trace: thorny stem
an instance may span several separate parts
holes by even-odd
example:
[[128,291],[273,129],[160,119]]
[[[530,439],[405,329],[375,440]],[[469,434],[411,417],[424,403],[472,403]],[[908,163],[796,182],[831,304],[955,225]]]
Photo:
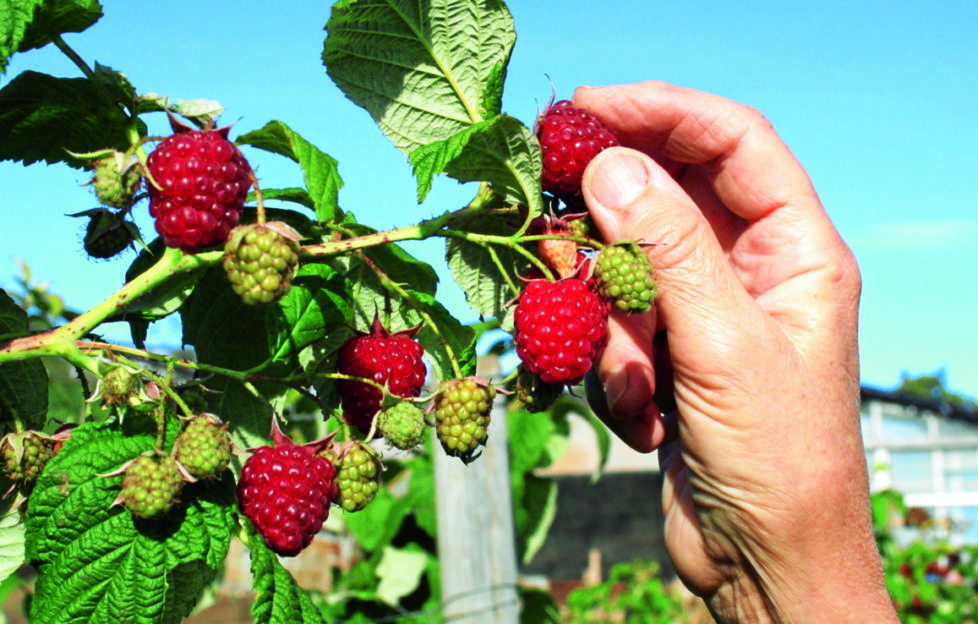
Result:
[[0,345],[0,363],[32,357],[51,356],[61,357],[73,364],[95,374],[99,372],[96,362],[82,352],[75,343],[112,315],[125,309],[130,302],[147,293],[171,277],[213,264],[220,258],[220,252],[211,252],[194,255],[186,255],[175,249],[168,249],[154,266],[129,282],[108,298],[66,324],[45,333],[13,339]]
[[362,253],[357,252],[358,257],[376,274],[384,287],[392,291],[409,303],[421,317],[423,321],[432,331],[441,343],[447,354],[452,367],[453,374],[457,377],[462,377],[462,372],[456,355],[433,318],[423,309],[414,296],[393,280],[371,260]]

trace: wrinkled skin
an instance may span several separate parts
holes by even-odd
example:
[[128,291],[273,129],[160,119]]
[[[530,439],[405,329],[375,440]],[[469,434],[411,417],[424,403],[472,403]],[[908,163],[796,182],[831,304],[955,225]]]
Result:
[[719,622],[897,622],[885,587],[871,526],[866,468],[860,433],[857,322],[860,278],[855,259],[827,216],[804,170],[763,117],[753,109],[718,97],[657,82],[578,90],[573,104],[592,110],[613,130],[623,146],[605,150],[587,167],[582,194],[604,240],[635,239],[647,242],[660,293],[653,311],[642,315],[612,314],[608,345],[589,381],[588,395],[593,408],[623,440],[642,453],[657,449],[664,476],[665,542],[682,581],[705,600]]

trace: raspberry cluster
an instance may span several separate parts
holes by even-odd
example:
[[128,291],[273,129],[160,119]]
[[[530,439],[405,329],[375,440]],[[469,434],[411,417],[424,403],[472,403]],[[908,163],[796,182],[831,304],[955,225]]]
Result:
[[536,124],[536,131],[542,150],[542,189],[557,195],[577,196],[581,194],[581,181],[584,170],[593,158],[604,149],[618,145],[617,139],[595,115],[584,109],[573,106],[571,102],[563,100],[551,105],[542,113]]
[[284,440],[276,446],[264,446],[256,449],[243,466],[237,485],[237,495],[240,508],[273,551],[284,556],[296,556],[310,543],[328,516],[330,506],[339,496],[335,467],[330,460],[315,453],[312,449]]
[[594,273],[595,282],[599,293],[614,304],[620,310],[631,313],[643,313],[650,310],[657,293],[657,287],[653,277],[653,268],[647,254],[634,242],[622,242],[607,247],[598,254],[595,262]]
[[544,383],[574,385],[580,383],[587,372],[600,356],[607,342],[607,326],[608,304],[594,292],[588,283],[576,276],[553,282],[540,279],[529,282],[519,296],[515,311],[515,333],[516,351],[528,371],[539,376]]
[[497,390],[491,385],[472,378],[464,378],[446,382],[439,390],[434,403],[434,413],[437,436],[444,450],[448,455],[460,457],[467,462],[471,460],[476,449],[486,443],[493,400]]
[[[376,317],[368,333],[359,333],[345,341],[338,352],[336,368],[339,373],[371,380],[383,386],[393,395],[404,398],[419,397],[427,372],[423,359],[423,347],[412,338],[420,331],[420,326],[397,332],[389,332]],[[340,395],[344,419],[363,433],[369,432],[374,416],[379,412],[384,392],[370,384],[353,380],[339,380],[336,386]]]
[[235,292],[249,305],[256,305],[274,303],[286,295],[289,289],[298,264],[299,245],[297,241],[266,225],[250,224],[234,228],[225,246],[222,264]]
[[177,248],[192,254],[225,242],[231,230],[238,222],[248,190],[251,185],[249,164],[234,144],[228,140],[229,128],[200,131],[172,122],[174,134],[164,139],[148,157],[148,169],[154,183],[148,183],[151,215],[155,218],[155,227],[167,246]]

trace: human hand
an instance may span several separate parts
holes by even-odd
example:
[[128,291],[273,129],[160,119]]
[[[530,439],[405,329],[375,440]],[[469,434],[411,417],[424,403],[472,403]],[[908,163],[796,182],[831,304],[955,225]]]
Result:
[[[573,103],[597,114],[626,147],[605,150],[589,165],[583,180],[583,196],[605,240],[633,239],[647,242],[660,293],[652,313],[628,317],[613,311],[608,344],[587,393],[593,408],[623,440],[641,452],[658,448],[664,480],[665,541],[678,574],[691,589],[704,597],[718,621],[840,622],[897,621],[885,588],[870,519],[867,476],[860,431],[857,320],[860,279],[855,260],[827,216],[804,170],[760,113],[716,96],[651,81],[635,85],[578,89]],[[669,401],[665,417],[655,402]]]

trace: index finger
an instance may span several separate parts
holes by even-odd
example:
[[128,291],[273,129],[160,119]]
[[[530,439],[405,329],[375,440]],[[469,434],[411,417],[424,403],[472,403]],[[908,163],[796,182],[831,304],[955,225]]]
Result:
[[816,194],[806,173],[763,115],[749,107],[718,96],[656,81],[604,87],[579,87],[575,93],[574,103],[595,113],[616,135],[622,144],[651,154],[657,153],[679,162],[702,165],[710,175],[713,188],[722,202],[734,213],[750,221],[755,221],[784,206],[820,207]]

